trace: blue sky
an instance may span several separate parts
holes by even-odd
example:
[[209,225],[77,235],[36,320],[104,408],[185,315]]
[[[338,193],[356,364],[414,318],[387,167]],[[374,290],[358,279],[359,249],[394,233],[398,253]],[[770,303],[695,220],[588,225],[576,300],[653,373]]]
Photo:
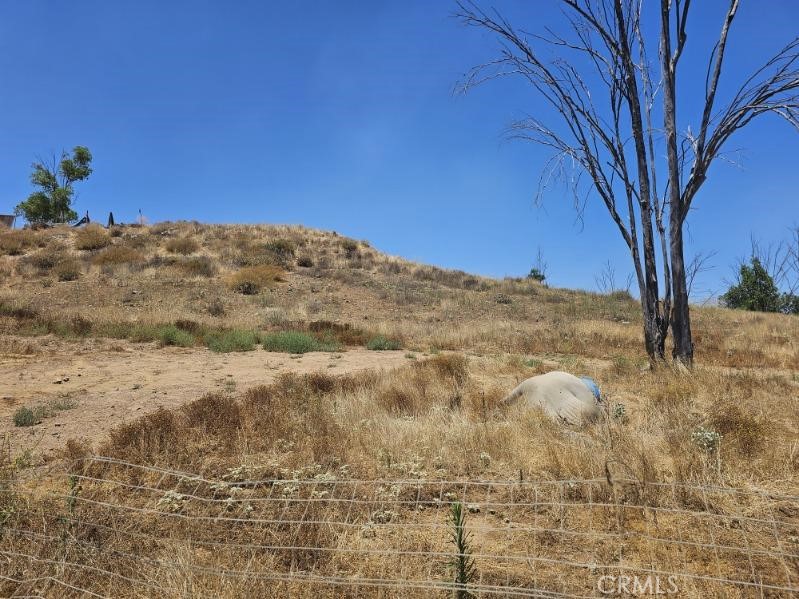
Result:
[[[601,205],[591,199],[580,223],[563,189],[549,191],[541,208],[533,204],[539,174],[549,154],[543,148],[503,139],[503,129],[516,118],[546,110],[522,81],[507,80],[483,86],[462,97],[451,93],[465,70],[495,55],[496,41],[478,30],[465,28],[451,17],[455,5],[448,0],[396,2],[323,1],[311,2],[47,2],[32,0],[0,3],[0,212],[8,212],[31,191],[28,175],[34,157],[84,144],[94,153],[94,175],[78,187],[76,210],[103,221],[112,209],[118,221],[133,221],[139,208],[151,221],[189,219],[207,222],[296,223],[370,240],[377,249],[420,261],[495,276],[524,276],[542,248],[552,285],[589,288],[607,260],[614,262],[619,278],[632,270],[622,241]],[[687,253],[716,250],[715,269],[701,277],[700,292],[722,289],[734,259],[747,253],[750,233],[768,243],[787,236],[787,227],[798,221],[799,135],[779,120],[768,116],[734,139],[728,149],[741,148],[740,166],[716,164],[690,218]],[[733,30],[726,80],[731,83],[799,33],[799,5],[793,0],[745,0]],[[562,24],[556,0],[498,1],[491,3],[529,31]],[[702,60],[719,26],[723,2],[697,2],[684,61]],[[696,104],[702,96],[704,65],[685,66],[680,99]]]

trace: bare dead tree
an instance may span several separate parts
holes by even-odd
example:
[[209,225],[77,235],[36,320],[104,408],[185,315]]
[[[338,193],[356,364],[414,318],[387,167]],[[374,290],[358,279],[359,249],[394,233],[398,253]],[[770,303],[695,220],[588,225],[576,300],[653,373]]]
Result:
[[595,277],[595,281],[598,291],[603,294],[612,294],[618,292],[624,292],[629,293],[633,280],[633,274],[627,275],[624,287],[617,286],[616,275],[616,271],[615,267],[609,259],[604,265],[602,269]]
[[[554,178],[563,177],[572,189],[578,211],[584,205],[586,188],[603,203],[630,252],[641,299],[646,350],[653,365],[665,360],[665,341],[670,327],[674,338],[673,359],[690,366],[694,360],[688,299],[689,288],[683,246],[683,228],[694,200],[730,136],[764,113],[779,115],[799,130],[799,36],[787,45],[744,80],[721,109],[717,98],[731,27],[739,8],[739,0],[728,0],[717,42],[707,60],[707,73],[701,121],[696,128],[678,126],[678,68],[686,46],[691,0],[655,0],[659,34],[648,40],[642,31],[644,0],[555,0],[562,5],[568,33],[563,35],[548,27],[536,35],[515,27],[496,11],[485,11],[473,0],[459,0],[457,15],[464,24],[493,32],[501,43],[498,57],[471,69],[462,82],[462,92],[499,77],[521,77],[545,100],[554,116],[551,123],[533,115],[511,125],[510,137],[532,141],[554,150],[539,179],[539,196]],[[647,52],[659,54],[658,69],[650,64]],[[552,59],[537,50],[542,46],[555,51]],[[658,182],[658,171],[666,175]],[[655,124],[660,117],[662,129]]]
[[710,251],[708,252],[697,252],[688,264],[686,268],[687,289],[690,297],[697,276],[708,271],[713,270],[714,266],[709,263],[716,256],[717,252],[715,251]]

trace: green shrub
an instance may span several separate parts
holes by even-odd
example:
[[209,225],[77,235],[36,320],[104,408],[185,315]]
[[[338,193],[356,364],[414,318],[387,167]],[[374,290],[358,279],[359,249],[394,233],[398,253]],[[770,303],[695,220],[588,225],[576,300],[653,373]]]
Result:
[[231,330],[212,334],[206,337],[206,343],[209,349],[215,352],[224,353],[242,351],[250,351],[254,349],[259,340],[258,334],[252,331],[242,330]]
[[23,406],[16,410],[13,417],[14,424],[18,427],[25,427],[35,425],[39,420],[41,416],[38,410],[34,410],[25,406]]
[[757,257],[751,257],[751,265],[740,264],[738,283],[730,287],[727,292],[720,297],[722,305],[730,308],[754,311],[771,312],[780,311],[780,296],[779,291],[772,277],[763,266]]
[[336,351],[340,348],[336,343],[329,341],[322,342],[308,333],[297,331],[282,331],[265,335],[263,341],[263,346],[265,350],[273,352],[282,352],[296,354],[301,354],[313,351]]
[[195,341],[194,336],[190,333],[181,329],[174,325],[168,325],[161,328],[159,332],[159,340],[162,346],[169,346],[190,347],[194,345]]
[[383,336],[376,336],[368,341],[367,346],[366,344],[367,349],[376,351],[393,350],[397,350],[401,349],[401,343],[396,340],[389,339]]

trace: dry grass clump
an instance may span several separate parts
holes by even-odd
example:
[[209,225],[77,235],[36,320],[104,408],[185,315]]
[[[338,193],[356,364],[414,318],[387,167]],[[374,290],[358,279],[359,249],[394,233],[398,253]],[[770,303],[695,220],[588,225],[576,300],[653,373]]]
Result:
[[254,242],[247,236],[237,238],[233,245],[239,249],[232,259],[233,264],[240,267],[249,266],[275,265],[288,270],[293,266],[297,244],[289,239],[282,238],[272,239],[262,243]]
[[217,265],[212,258],[205,256],[198,256],[185,258],[174,263],[175,267],[188,276],[210,278],[214,277],[218,271]]
[[109,266],[126,264],[131,265],[140,265],[144,263],[145,259],[144,255],[137,250],[126,245],[113,245],[96,255],[92,260],[93,264],[100,266],[111,265]]
[[38,239],[36,234],[33,230],[27,229],[22,229],[18,230],[0,230],[0,252],[11,256],[23,254],[28,249],[34,247],[38,244]]
[[269,287],[277,283],[285,280],[285,271],[277,265],[264,265],[247,267],[239,270],[228,279],[228,286],[232,290],[245,295],[253,295],[257,294],[264,288]]
[[111,237],[100,225],[90,224],[82,228],[75,234],[74,241],[75,248],[79,250],[95,250],[103,248],[107,246],[111,243]]
[[55,265],[53,272],[56,276],[58,280],[63,282],[76,280],[80,277],[82,270],[81,263],[73,257],[69,256],[64,258]]
[[183,255],[189,255],[198,251],[200,247],[198,242],[192,238],[188,237],[182,237],[178,238],[173,238],[168,241],[165,246],[166,250],[171,253],[175,253]]
[[332,339],[343,345],[362,345],[366,343],[370,337],[368,332],[360,328],[348,323],[340,323],[323,320],[309,322],[306,326],[307,330],[312,333],[318,338],[324,340]]
[[32,266],[38,270],[41,275],[52,270],[58,264],[70,258],[70,256],[65,246],[61,242],[53,241],[45,247],[31,254],[28,254],[21,259],[23,264],[27,264]]

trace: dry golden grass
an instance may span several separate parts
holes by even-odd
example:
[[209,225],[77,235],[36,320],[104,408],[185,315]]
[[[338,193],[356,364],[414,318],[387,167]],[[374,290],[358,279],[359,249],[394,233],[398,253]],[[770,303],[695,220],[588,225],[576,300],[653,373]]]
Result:
[[111,242],[110,236],[100,225],[91,224],[79,229],[75,235],[74,240],[75,248],[79,250],[96,250],[108,246]]
[[265,288],[284,281],[285,272],[279,266],[265,264],[263,265],[246,267],[239,270],[228,279],[228,284],[229,288],[239,293],[246,295],[255,295]]
[[186,237],[177,238],[171,239],[166,243],[165,248],[168,252],[184,255],[188,255],[197,252],[200,246],[198,242],[192,238]]
[[[460,492],[460,487],[441,487],[442,481],[596,481],[537,488],[551,506],[469,514],[477,551],[498,556],[515,552],[543,560],[535,565],[476,559],[484,584],[529,585],[533,576],[541,588],[583,595],[596,594],[595,577],[606,567],[652,568],[739,580],[759,579],[782,585],[797,567],[796,558],[773,556],[776,543],[789,555],[797,554],[799,475],[799,318],[745,313],[716,308],[694,308],[697,366],[692,372],[647,369],[638,306],[627,298],[548,288],[529,280],[495,280],[414,264],[335,234],[288,226],[207,226],[194,223],[166,223],[156,227],[124,230],[110,249],[131,248],[142,256],[141,268],[107,273],[95,262],[72,284],[43,287],[44,277],[23,275],[20,268],[36,254],[33,245],[67,242],[76,232],[50,231],[9,261],[11,274],[0,282],[0,352],[40,356],[37,334],[68,334],[44,323],[90,320],[89,336],[116,323],[175,324],[181,329],[300,330],[350,346],[363,345],[375,335],[401,340],[408,353],[408,366],[391,372],[341,376],[284,376],[274,385],[206,395],[177,410],[156,412],[114,430],[108,439],[66,446],[64,462],[52,464],[55,479],[18,484],[18,496],[2,495],[10,527],[71,540],[68,545],[9,538],[5,542],[35,552],[40,559],[67,560],[99,570],[60,569],[69,584],[116,596],[377,596],[375,588],[334,587],[259,579],[259,574],[288,572],[361,578],[412,578],[420,572],[437,580],[450,580],[445,558],[396,557],[399,549],[448,553],[446,513],[419,491],[375,483],[360,491],[370,499],[347,508],[324,502],[266,502],[297,480],[339,480],[341,494],[355,493],[344,481],[414,480],[440,492]],[[605,418],[584,429],[567,429],[534,412],[497,412],[497,401],[521,379],[558,368],[598,379],[605,396]],[[224,492],[156,472],[98,463],[74,473],[118,480],[118,484],[84,482],[71,505],[67,464],[93,453],[143,465],[199,474],[209,480],[276,479],[281,484]],[[702,579],[681,579],[681,597],[749,596],[751,590]],[[245,522],[219,521],[222,500],[250,500],[255,512],[232,512]],[[172,240],[193,239],[202,255],[185,259],[164,254]],[[175,517],[156,502],[169,490],[203,498],[181,503]],[[244,296],[232,282],[264,275],[263,293]],[[286,273],[274,260],[282,246],[285,261],[296,252],[307,266]],[[48,565],[14,557],[13,572],[49,573]],[[383,591],[383,596],[424,597],[447,593],[420,588]],[[694,435],[702,429],[720,433],[719,445],[709,451]],[[706,548],[711,534],[715,545],[761,548],[760,554]],[[249,571],[248,580],[216,576],[218,569]],[[668,546],[650,538],[679,536],[682,544]],[[385,529],[374,518],[396,518],[397,530]],[[715,494],[715,488],[745,490],[752,495]],[[598,568],[569,568],[565,563],[594,561]],[[182,265],[195,258],[205,260],[200,271]],[[153,589],[128,582],[119,576],[150,581]],[[11,595],[18,587],[0,582],[0,594]],[[246,548],[259,543],[281,548],[268,551]],[[65,517],[85,523],[64,529]],[[55,500],[41,494],[46,488],[60,494]],[[359,525],[352,528],[334,525],[347,519]],[[388,504],[396,514],[376,516]],[[6,465],[10,477],[25,471]],[[525,538],[524,527],[542,529]]]

